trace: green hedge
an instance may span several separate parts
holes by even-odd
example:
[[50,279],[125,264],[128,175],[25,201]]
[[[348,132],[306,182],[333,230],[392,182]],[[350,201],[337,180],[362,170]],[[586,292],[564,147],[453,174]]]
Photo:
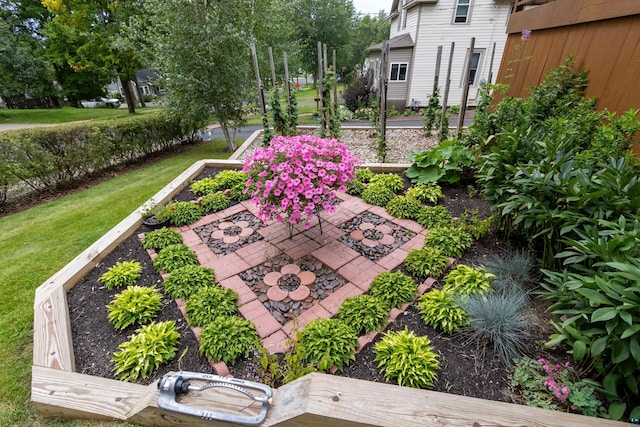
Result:
[[193,131],[181,126],[179,120],[167,118],[159,114],[148,114],[121,119],[70,124],[51,127],[44,127],[0,133],[0,194],[0,204],[5,200],[8,187],[21,182],[36,190],[55,188],[75,181],[91,173],[147,156],[152,153],[164,150],[174,145],[192,141]]

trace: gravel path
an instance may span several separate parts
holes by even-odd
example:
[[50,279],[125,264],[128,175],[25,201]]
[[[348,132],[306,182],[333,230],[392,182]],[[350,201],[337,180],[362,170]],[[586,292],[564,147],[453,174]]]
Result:
[[[425,137],[421,128],[407,128],[403,129],[387,129],[387,154],[386,163],[407,163],[409,154],[414,151],[423,151],[430,150],[439,144],[438,138],[434,137]],[[341,142],[345,143],[354,154],[364,163],[377,163],[381,162],[377,155],[377,141],[374,130],[367,128],[343,128],[341,131],[341,136],[337,139]],[[261,146],[261,137],[258,137],[249,144],[244,150],[236,152],[233,157],[242,160]],[[317,133],[317,131],[310,129],[300,129],[301,133]]]

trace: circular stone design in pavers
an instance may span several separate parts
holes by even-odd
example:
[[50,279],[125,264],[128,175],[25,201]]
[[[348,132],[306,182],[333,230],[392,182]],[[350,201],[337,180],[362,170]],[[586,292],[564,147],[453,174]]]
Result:
[[339,238],[339,241],[370,260],[375,261],[389,254],[412,238],[416,234],[396,224],[370,212],[365,212],[356,216],[351,220],[345,223],[338,228],[346,234]]
[[[239,277],[251,288],[258,298],[280,324],[285,324],[333,293],[348,282],[310,254],[294,262],[285,254],[281,254],[260,265],[240,273]],[[283,268],[289,265],[294,265],[300,270],[296,275],[301,284],[293,291],[283,290],[279,285],[280,279],[284,277]],[[293,267],[287,267],[284,271],[293,270]],[[287,297],[280,299],[284,291]]]
[[299,266],[294,264],[287,264],[280,269],[280,271],[283,275],[286,274],[291,274],[295,275],[299,273],[301,270]]
[[223,221],[215,222],[193,229],[196,233],[205,244],[217,255],[227,255],[250,244],[263,239],[261,235],[255,232],[262,226],[262,222],[258,218],[246,211],[243,211],[228,218]]

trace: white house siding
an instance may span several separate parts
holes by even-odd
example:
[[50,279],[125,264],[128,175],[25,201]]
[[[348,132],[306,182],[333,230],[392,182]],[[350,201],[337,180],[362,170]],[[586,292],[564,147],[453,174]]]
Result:
[[469,104],[472,105],[477,100],[480,80],[488,81],[493,43],[496,42],[496,49],[493,64],[493,82],[495,80],[506,40],[506,25],[510,10],[511,2],[502,0],[472,0],[469,23],[463,24],[452,24],[456,0],[441,0],[434,4],[424,4],[420,6],[420,18],[414,52],[412,78],[407,101],[415,100],[422,106],[426,105],[433,88],[438,46],[443,45],[439,84],[441,94],[444,93],[445,82],[451,43],[455,42],[451,76],[451,83],[447,105],[460,105],[462,96],[462,77],[465,61],[472,37],[475,37],[475,51],[482,50],[476,83],[469,89]]
[[397,109],[402,110],[405,108],[409,85],[412,74],[412,65],[413,48],[408,48],[404,49],[395,49],[389,52],[389,71],[392,63],[408,63],[407,80],[403,82],[389,80],[387,88],[387,99],[389,105],[394,105]]

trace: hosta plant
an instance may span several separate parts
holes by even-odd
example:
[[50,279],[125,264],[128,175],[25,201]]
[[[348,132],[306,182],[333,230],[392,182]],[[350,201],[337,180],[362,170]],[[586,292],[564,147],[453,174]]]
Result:
[[370,185],[381,186],[389,189],[396,194],[401,192],[404,187],[404,182],[402,178],[398,175],[391,173],[379,173],[371,177],[369,181]]
[[175,357],[180,336],[173,320],[145,325],[138,329],[134,335],[130,336],[129,340],[119,345],[119,351],[115,352],[113,359],[114,367],[113,371],[116,378],[126,381],[134,381],[140,378],[147,378],[161,365],[170,361]]
[[256,188],[247,187],[246,183],[242,182],[235,185],[230,189],[230,195],[229,195],[232,200],[239,201],[243,201],[251,199],[251,194]]
[[169,273],[179,268],[189,265],[198,265],[198,259],[194,251],[184,244],[173,244],[175,245],[170,245],[161,250],[153,261],[154,268],[159,271],[163,271]]
[[433,386],[440,368],[437,354],[432,350],[429,338],[425,336],[418,336],[406,328],[402,331],[392,332],[387,332],[375,346],[375,359],[386,380],[395,379],[399,385],[417,388],[429,388]]
[[391,215],[397,218],[404,219],[412,219],[416,218],[422,207],[421,203],[416,199],[410,197],[404,196],[396,196],[391,200],[387,203],[386,208],[387,212]]
[[237,313],[237,293],[231,289],[225,288],[218,285],[204,287],[200,289],[188,298],[186,305],[186,316],[191,326],[198,326],[203,327],[212,322],[216,317],[223,316],[230,316]]
[[443,290],[451,293],[468,294],[473,293],[487,293],[491,288],[491,286],[495,278],[495,276],[484,269],[480,267],[476,268],[462,264],[461,264],[448,274],[445,280],[445,285],[443,286]]
[[214,285],[215,281],[215,274],[212,269],[198,265],[188,265],[172,271],[167,279],[164,280],[164,289],[167,296],[173,299],[180,298],[186,301],[192,295],[202,288],[209,286]]
[[404,303],[412,301],[417,293],[417,286],[413,279],[399,271],[395,272],[384,272],[377,275],[371,283],[370,290],[371,295],[381,301],[389,308],[399,307]]
[[360,181],[365,184],[368,183],[375,174],[371,169],[367,168],[358,168],[355,173],[356,179]]
[[449,263],[448,257],[442,253],[440,249],[432,247],[426,247],[424,248],[411,250],[403,262],[408,272],[413,275],[426,278],[427,277],[438,278],[444,273]]
[[366,188],[365,184],[361,181],[357,179],[354,179],[354,180],[347,184],[346,186],[346,190],[347,194],[348,194],[356,196],[361,195]]
[[418,302],[418,307],[423,320],[428,325],[447,333],[451,333],[466,325],[468,321],[465,310],[461,308],[453,294],[442,290],[433,289],[421,296]]
[[308,323],[305,327],[301,335],[301,342],[307,361],[316,365],[319,370],[324,371],[336,366],[340,371],[353,360],[355,360],[355,351],[358,345],[358,336],[352,327],[337,319],[329,319],[319,318]]
[[444,197],[441,187],[437,183],[433,183],[422,184],[418,184],[413,186],[406,191],[405,195],[415,199],[422,203],[437,203],[440,199]]
[[369,295],[360,295],[353,297],[347,298],[340,306],[337,313],[337,317],[346,324],[351,326],[355,330],[357,334],[365,334],[379,329],[386,323],[389,314],[389,310],[384,302],[373,296]]
[[252,323],[238,316],[219,316],[205,326],[202,330],[200,338],[200,354],[214,361],[222,361],[228,364],[233,364],[241,356],[248,356],[255,347],[259,337]]
[[182,236],[178,231],[164,227],[150,232],[145,235],[142,240],[142,244],[145,249],[152,249],[156,251],[159,251],[170,245],[183,243]]
[[106,289],[111,289],[134,285],[142,273],[142,266],[139,262],[130,260],[131,261],[119,261],[102,275],[98,280],[105,285]]
[[234,170],[223,170],[216,174],[213,178],[214,182],[215,191],[230,189],[236,185],[247,182],[248,176],[244,173]]
[[118,331],[136,323],[143,325],[152,321],[157,315],[162,306],[161,295],[156,288],[150,287],[134,286],[130,286],[121,292],[116,294],[112,301],[107,305],[108,315],[108,320]]
[[194,195],[198,196],[202,196],[213,193],[217,191],[216,184],[214,178],[210,177],[207,177],[193,182],[190,186],[190,190]]
[[228,197],[221,193],[214,193],[206,195],[202,198],[200,203],[202,207],[205,212],[217,212],[226,208],[229,207],[230,202]]
[[202,207],[195,203],[187,202],[174,202],[167,206],[170,213],[170,220],[172,225],[179,226],[191,224],[195,222],[203,216]]
[[440,249],[445,256],[459,258],[465,251],[471,247],[472,241],[472,237],[468,232],[461,228],[446,226],[440,226],[431,228],[425,238],[425,247],[430,247]]
[[416,220],[422,227],[430,229],[434,227],[451,225],[453,219],[450,211],[444,206],[437,205],[432,207],[422,207],[420,211],[416,216]]
[[385,207],[389,201],[395,197],[394,191],[382,185],[371,184],[362,192],[361,197],[364,202],[374,205]]
[[476,240],[480,239],[489,233],[496,218],[496,216],[492,215],[484,219],[480,219],[478,209],[470,210],[466,209],[456,222],[458,226],[465,230]]

